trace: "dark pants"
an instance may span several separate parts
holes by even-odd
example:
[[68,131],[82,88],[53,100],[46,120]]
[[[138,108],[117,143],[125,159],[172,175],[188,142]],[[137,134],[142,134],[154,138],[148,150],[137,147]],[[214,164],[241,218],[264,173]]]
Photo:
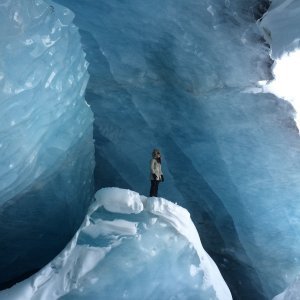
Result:
[[155,180],[151,180],[150,196],[150,197],[155,196],[153,197],[157,197],[158,189],[159,181]]

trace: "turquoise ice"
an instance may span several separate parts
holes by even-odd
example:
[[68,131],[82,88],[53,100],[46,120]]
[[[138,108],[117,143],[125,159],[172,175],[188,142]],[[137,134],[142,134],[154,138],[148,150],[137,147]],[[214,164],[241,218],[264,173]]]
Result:
[[[300,233],[299,193],[300,141],[295,119],[298,107],[271,94],[262,93],[261,81],[272,80],[272,58],[279,58],[285,51],[299,48],[298,1],[288,0],[284,1],[274,0],[268,12],[268,1],[191,0],[131,1],[104,0],[56,1],[75,12],[74,25],[72,12],[53,3],[38,1],[1,1],[0,8],[0,107],[0,202],[0,235],[1,241],[0,254],[0,283],[5,286],[29,276],[54,258],[72,238],[86,214],[93,190],[94,144],[95,148],[95,188],[116,186],[148,195],[148,164],[153,147],[161,149],[165,182],[160,185],[159,195],[175,202],[189,211],[206,250],[216,263],[235,298],[246,300],[288,297],[298,286]],[[174,265],[175,281],[180,267],[191,266],[184,273],[187,277],[194,273],[198,285],[202,286],[197,260],[199,256],[189,248],[186,239],[176,238],[189,259],[185,265]],[[104,282],[100,290],[92,284],[100,281],[88,260],[76,269],[77,276],[84,273],[82,286],[84,291],[106,293]],[[138,217],[150,213],[145,211],[133,221],[126,218],[119,228],[130,230],[128,234],[134,241],[133,227],[127,228],[128,222],[147,222]],[[67,290],[58,288],[67,297],[82,297],[81,289]],[[60,282],[73,287],[78,277]],[[34,288],[46,278],[37,273]],[[191,293],[198,291],[187,283],[184,287]],[[79,234],[85,244],[93,240]],[[155,234],[159,223],[155,223],[150,231]],[[116,290],[126,297],[130,291]],[[95,119],[92,137],[92,109]],[[29,289],[33,288],[25,282],[19,284]],[[215,292],[218,285],[209,280]],[[107,274],[111,280],[117,272]],[[48,265],[42,272],[52,271]],[[105,258],[100,262],[109,265]],[[54,291],[45,287],[50,294]]]
[[73,236],[84,217],[93,192],[92,178],[94,162],[94,147],[92,137],[92,127],[93,115],[84,98],[85,88],[88,80],[87,63],[80,44],[80,37],[77,29],[72,22],[73,15],[69,10],[40,1],[20,1],[14,0],[0,2],[0,186],[0,287],[6,287],[18,279],[22,279],[43,266],[59,253]]

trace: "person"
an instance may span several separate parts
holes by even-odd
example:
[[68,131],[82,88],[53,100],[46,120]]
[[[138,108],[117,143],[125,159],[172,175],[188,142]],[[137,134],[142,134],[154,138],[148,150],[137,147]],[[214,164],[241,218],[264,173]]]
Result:
[[165,180],[164,179],[161,166],[161,157],[159,149],[154,149],[152,152],[152,158],[150,162],[150,176],[151,184],[150,193],[150,197],[157,197],[158,192],[158,188],[159,182],[163,182]]

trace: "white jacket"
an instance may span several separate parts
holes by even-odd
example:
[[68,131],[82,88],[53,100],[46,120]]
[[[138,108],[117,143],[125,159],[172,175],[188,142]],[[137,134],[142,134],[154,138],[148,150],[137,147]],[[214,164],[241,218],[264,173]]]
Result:
[[150,180],[156,180],[154,179],[152,174],[154,174],[158,177],[155,179],[161,181],[161,177],[163,174],[161,169],[161,165],[158,161],[157,163],[157,160],[153,158],[152,160],[151,158],[150,165]]

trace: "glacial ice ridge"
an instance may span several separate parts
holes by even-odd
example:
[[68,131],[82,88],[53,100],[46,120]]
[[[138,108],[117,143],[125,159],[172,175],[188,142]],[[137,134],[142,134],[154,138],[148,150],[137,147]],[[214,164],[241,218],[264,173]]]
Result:
[[8,0],[0,3],[0,159],[0,288],[4,288],[36,271],[56,256],[70,240],[82,222],[93,194],[94,147],[92,133],[93,115],[84,98],[84,93],[88,79],[87,64],[80,42],[78,31],[72,21],[74,16],[71,11],[53,3],[51,5],[43,1],[34,1]]
[[0,300],[50,300],[61,299],[65,300],[88,299],[190,299],[218,299],[226,300],[232,299],[230,292],[215,264],[203,248],[196,229],[187,210],[165,199],[152,197],[148,198],[132,191],[118,188],[105,188],[98,191],[95,195],[95,199],[81,227],[65,249],[51,262],[36,274],[11,288],[0,293]]

